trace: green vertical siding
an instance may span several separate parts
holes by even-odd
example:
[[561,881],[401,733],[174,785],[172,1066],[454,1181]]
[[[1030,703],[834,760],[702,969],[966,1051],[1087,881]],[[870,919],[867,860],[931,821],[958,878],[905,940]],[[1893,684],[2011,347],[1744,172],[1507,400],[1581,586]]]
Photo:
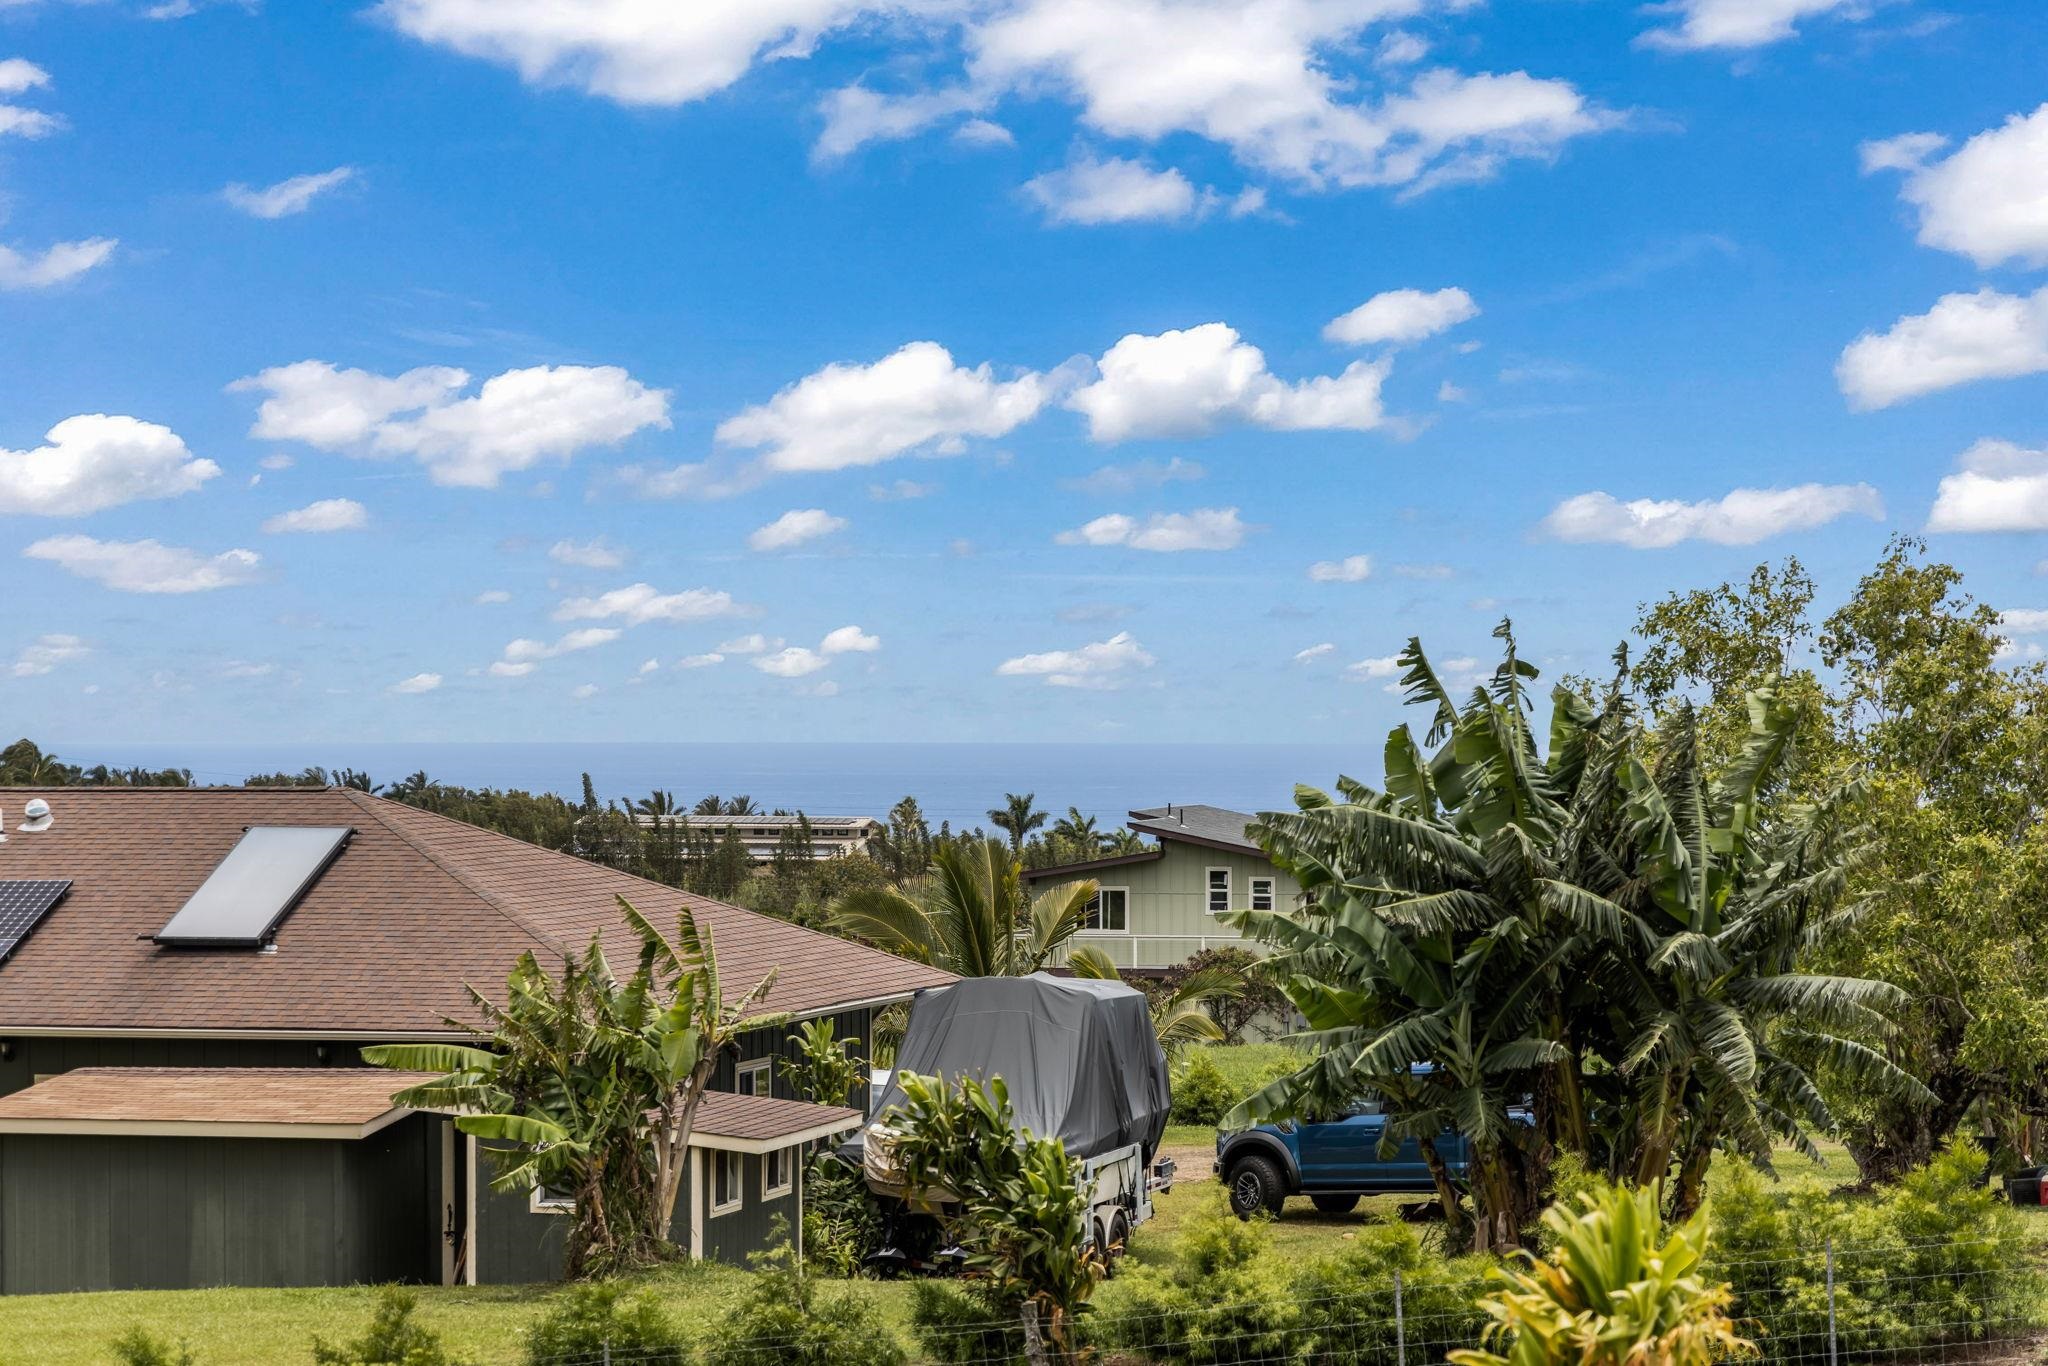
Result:
[[[762,1197],[762,1173],[766,1158],[754,1155],[738,1155],[744,1167],[742,1207],[726,1214],[713,1216],[710,1212],[711,1153],[704,1154],[701,1196],[705,1202],[703,1255],[706,1259],[744,1265],[748,1254],[767,1249],[782,1237],[795,1238],[800,1215],[794,1193],[769,1200]],[[784,1227],[776,1229],[778,1216]]]
[[191,1287],[214,1285],[301,1286],[432,1279],[438,1275],[438,1249],[422,1204],[428,1197],[429,1118],[415,1115],[360,1141],[288,1139],[9,1135],[0,1139],[0,1287],[8,1293]]
[[[1293,907],[1300,893],[1298,884],[1260,855],[1227,852],[1177,841],[1163,841],[1161,858],[1099,869],[1086,874],[1102,886],[1128,889],[1128,930],[1122,934],[1084,932],[1072,941],[1074,946],[1093,945],[1103,949],[1119,967],[1153,968],[1174,966],[1206,947],[1229,945],[1260,951],[1259,946],[1243,940],[1235,929],[1207,910],[1207,869],[1220,867],[1232,870],[1230,909],[1242,910],[1250,907],[1250,878],[1274,877],[1277,910]],[[1033,883],[1039,889],[1066,878],[1056,876]]]

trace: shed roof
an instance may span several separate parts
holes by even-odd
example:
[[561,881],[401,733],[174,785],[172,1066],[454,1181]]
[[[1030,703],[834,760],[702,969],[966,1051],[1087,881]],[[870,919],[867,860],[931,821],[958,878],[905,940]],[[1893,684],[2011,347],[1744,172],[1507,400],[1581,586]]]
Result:
[[828,1106],[787,1099],[707,1091],[699,1105],[692,1129],[692,1146],[744,1152],[761,1152],[848,1132],[865,1122],[861,1111],[852,1108]]
[[[737,995],[774,968],[779,976],[760,1010],[799,1016],[904,996],[954,979],[940,970],[352,789],[195,789],[0,788],[0,810],[18,810],[36,795],[51,803],[54,821],[42,832],[12,834],[0,848],[0,879],[69,878],[71,892],[0,966],[0,1033],[187,1034],[385,1038],[445,1034],[447,1017],[472,1018],[465,984],[496,995],[519,953],[531,951],[544,963],[581,950],[597,932],[617,962],[630,961],[639,948],[616,908],[623,895],[660,923],[685,904],[711,933],[723,984]],[[278,926],[268,950],[160,946],[149,941],[251,825],[349,825],[356,835]]]
[[102,1133],[147,1136],[258,1136],[360,1139],[410,1112],[392,1102],[393,1093],[433,1076],[368,1068],[192,1068],[86,1067],[46,1078],[25,1089],[0,1097],[0,1133]]

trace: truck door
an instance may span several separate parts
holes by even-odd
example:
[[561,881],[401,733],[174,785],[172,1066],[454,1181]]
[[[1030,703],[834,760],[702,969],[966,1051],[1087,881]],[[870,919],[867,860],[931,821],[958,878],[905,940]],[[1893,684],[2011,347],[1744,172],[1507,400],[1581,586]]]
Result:
[[1319,1123],[1303,1124],[1299,1134],[1301,1178],[1304,1190],[1364,1190],[1376,1184],[1377,1152],[1385,1122],[1377,1102],[1359,1102],[1344,1114]]

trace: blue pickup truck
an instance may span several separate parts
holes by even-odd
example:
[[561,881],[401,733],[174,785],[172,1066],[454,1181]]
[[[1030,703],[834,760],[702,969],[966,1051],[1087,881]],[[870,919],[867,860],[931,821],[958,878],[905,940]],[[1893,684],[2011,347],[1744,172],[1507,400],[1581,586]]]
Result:
[[[1403,1139],[1388,1158],[1378,1152],[1386,1120],[1377,1101],[1358,1101],[1340,1116],[1321,1122],[1270,1124],[1218,1135],[1214,1173],[1225,1183],[1233,1211],[1245,1219],[1260,1211],[1277,1214],[1288,1195],[1305,1195],[1324,1213],[1347,1213],[1363,1195],[1387,1193],[1435,1194],[1434,1184],[1417,1139]],[[1462,1176],[1468,1163],[1469,1144],[1463,1137],[1448,1129],[1433,1144],[1453,1176]]]

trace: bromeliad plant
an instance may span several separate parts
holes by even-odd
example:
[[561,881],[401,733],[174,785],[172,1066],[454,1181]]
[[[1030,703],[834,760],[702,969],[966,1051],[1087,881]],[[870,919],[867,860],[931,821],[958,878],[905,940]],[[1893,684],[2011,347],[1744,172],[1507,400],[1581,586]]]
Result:
[[621,981],[595,937],[579,958],[565,958],[559,981],[543,971],[530,953],[522,956],[509,977],[504,1005],[468,987],[484,1025],[449,1020],[474,1036],[478,1045],[383,1045],[362,1050],[370,1064],[444,1074],[395,1094],[395,1103],[453,1113],[462,1132],[503,1144],[492,1185],[504,1191],[543,1187],[572,1195],[576,1204],[565,1254],[569,1278],[605,1273],[665,1258],[696,1110],[721,1058],[735,1047],[741,1032],[778,1023],[776,1017],[752,1013],[773,984],[774,972],[728,1001],[720,981],[709,931],[683,906],[671,936],[621,897],[621,914],[640,940],[637,966]]
[[1479,1303],[1491,1317],[1485,1341],[1507,1351],[1461,1350],[1448,1353],[1453,1366],[1700,1366],[1757,1353],[1726,1313],[1734,1297],[1726,1285],[1709,1285],[1696,1273],[1708,1240],[1703,1214],[1664,1235],[1654,1192],[1609,1187],[1579,1196],[1575,1210],[1554,1206],[1543,1218],[1557,1245],[1548,1258],[1527,1257],[1521,1269],[1501,1268],[1493,1272],[1505,1285]]
[[1422,744],[1404,725],[1387,740],[1383,790],[1340,778],[1338,796],[1297,788],[1298,813],[1266,815],[1252,833],[1308,895],[1301,913],[1241,912],[1233,919],[1278,950],[1271,962],[1318,1052],[1308,1065],[1250,1098],[1225,1122],[1301,1114],[1377,1092],[1390,1114],[1385,1141],[1418,1140],[1448,1212],[1460,1214],[1460,1194],[1433,1141],[1449,1128],[1469,1139],[1473,1250],[1508,1250],[1533,1223],[1555,1154],[1575,1154],[1589,1171],[1642,1184],[1665,1183],[1676,1215],[1696,1208],[1709,1156],[1721,1147],[1765,1163],[1775,1137],[1806,1144],[1806,1130],[1833,1123],[1807,1069],[1826,1064],[1878,1090],[1911,1093],[1917,1085],[1860,1040],[1881,1037],[1902,994],[1884,983],[1800,972],[1798,954],[1849,924],[1841,889],[1870,844],[1853,783],[1806,804],[1782,799],[1799,717],[1768,690],[1750,696],[1748,733],[1731,763],[1709,773],[1690,712],[1681,707],[1659,728],[1644,726],[1627,701],[1625,654],[1603,698],[1555,689],[1547,755],[1538,750],[1529,685],[1536,676],[1502,622],[1503,663],[1460,707],[1415,640],[1402,655],[1409,700],[1434,711]]
[[943,1210],[969,1254],[969,1266],[990,1278],[995,1299],[1018,1314],[1030,1366],[1059,1366],[1079,1359],[1074,1329],[1105,1269],[1100,1249],[1085,1246],[1089,1204],[1081,1185],[1081,1162],[1067,1154],[1062,1140],[1018,1132],[1004,1079],[996,1077],[986,1083],[964,1076],[950,1086],[943,1078],[898,1073],[905,1097],[890,1140],[892,1157],[911,1190],[945,1202]]

